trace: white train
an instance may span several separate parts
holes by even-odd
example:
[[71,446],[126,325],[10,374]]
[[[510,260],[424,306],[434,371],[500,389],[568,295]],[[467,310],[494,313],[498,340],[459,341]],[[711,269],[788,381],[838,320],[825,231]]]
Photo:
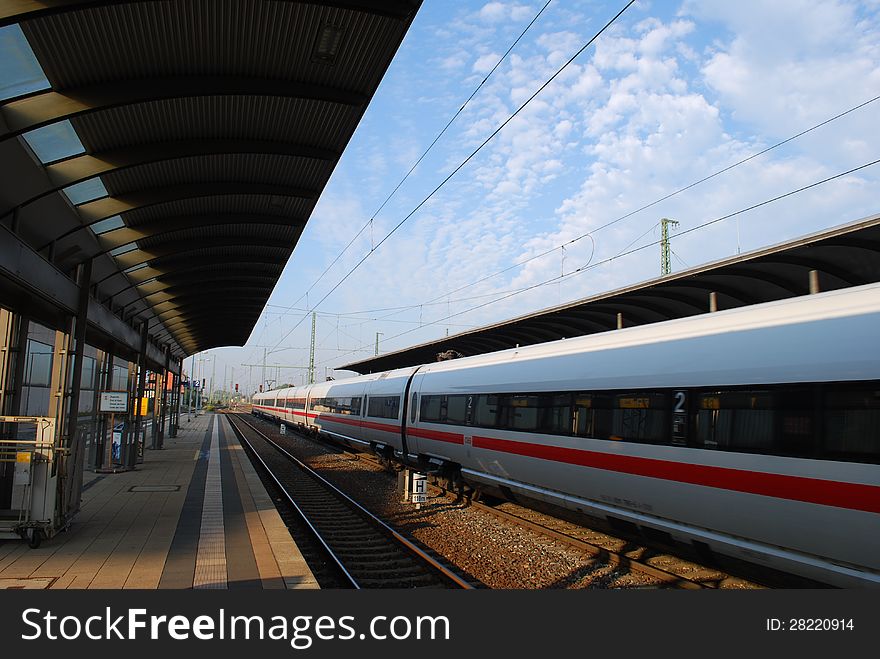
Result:
[[567,509],[650,537],[688,543],[698,548],[841,587],[880,585],[880,283],[499,352],[255,395],[254,412],[301,426],[426,471],[439,471],[485,490]]

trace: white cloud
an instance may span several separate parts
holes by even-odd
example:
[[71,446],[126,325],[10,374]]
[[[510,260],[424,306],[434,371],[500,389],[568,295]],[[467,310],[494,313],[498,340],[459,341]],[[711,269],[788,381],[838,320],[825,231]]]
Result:
[[[876,212],[878,173],[869,170],[689,234],[682,231],[877,157],[880,102],[779,149],[564,248],[557,247],[880,92],[880,43],[876,11],[848,2],[729,2],[702,0],[687,3],[673,17],[654,16],[652,6],[637,6],[545,90],[326,302],[327,308],[363,309],[422,302],[551,249],[550,254],[451,296],[451,302],[400,313],[393,319],[426,322],[480,303],[455,299],[536,284],[658,239],[658,218],[673,217],[682,223],[672,240],[675,253],[691,266],[735,253],[737,248],[752,249]],[[395,172],[426,143],[497,60],[536,8],[492,1],[462,10],[442,27],[448,34],[432,61],[449,63],[419,92],[418,114],[444,108],[403,131],[397,122],[354,143],[358,166],[328,190],[307,230],[327,263],[361,226],[367,211],[398,182]],[[381,237],[588,39],[594,24],[565,10],[548,13],[489,80],[413,178],[377,220],[374,234]],[[455,319],[452,323],[483,324],[658,275],[659,249],[653,245],[640,252]],[[351,330],[367,345],[376,331],[385,332],[383,350],[442,336],[445,323],[392,339],[405,325],[388,327],[377,321]],[[337,267],[339,277],[370,249],[369,236],[363,236]],[[394,149],[396,161],[381,152]]]

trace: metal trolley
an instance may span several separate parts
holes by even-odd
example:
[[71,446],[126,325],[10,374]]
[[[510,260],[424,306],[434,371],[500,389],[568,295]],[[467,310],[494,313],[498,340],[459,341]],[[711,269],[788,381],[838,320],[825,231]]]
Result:
[[47,417],[0,416],[0,428],[4,429],[0,437],[0,462],[14,464],[10,509],[0,510],[0,539],[20,538],[28,540],[30,546],[36,548],[42,540],[51,537],[63,528],[64,524],[60,524],[61,516],[57,510],[59,474],[63,471],[61,463],[66,453],[66,449],[59,449],[55,444],[55,419]]

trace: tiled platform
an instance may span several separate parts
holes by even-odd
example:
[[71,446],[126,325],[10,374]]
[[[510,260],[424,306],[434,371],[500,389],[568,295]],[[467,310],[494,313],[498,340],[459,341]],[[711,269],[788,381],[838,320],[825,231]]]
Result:
[[190,422],[183,413],[177,439],[166,438],[163,451],[146,451],[144,462],[134,471],[106,475],[85,472],[82,508],[69,530],[31,550],[24,541],[0,541],[0,588],[215,588],[314,589],[318,586],[225,417],[212,414],[193,416]]

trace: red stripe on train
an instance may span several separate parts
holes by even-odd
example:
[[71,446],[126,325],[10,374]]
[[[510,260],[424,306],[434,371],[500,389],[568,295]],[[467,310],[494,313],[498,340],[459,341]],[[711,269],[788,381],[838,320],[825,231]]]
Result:
[[[616,472],[747,493],[876,513],[880,513],[880,487],[870,485],[752,471],[606,453],[493,438],[474,435],[473,447],[482,449]],[[408,428],[407,435],[454,444],[463,444],[463,434],[420,428]],[[356,425],[362,422],[328,416],[327,420]],[[390,431],[399,432],[399,427],[389,425]],[[322,415],[309,414],[313,419]]]
[[550,446],[478,436],[473,436],[473,447],[581,466],[747,493],[845,508],[880,514],[880,487],[869,485],[834,481],[805,477],[775,474],[646,458],[608,454],[584,450]]

